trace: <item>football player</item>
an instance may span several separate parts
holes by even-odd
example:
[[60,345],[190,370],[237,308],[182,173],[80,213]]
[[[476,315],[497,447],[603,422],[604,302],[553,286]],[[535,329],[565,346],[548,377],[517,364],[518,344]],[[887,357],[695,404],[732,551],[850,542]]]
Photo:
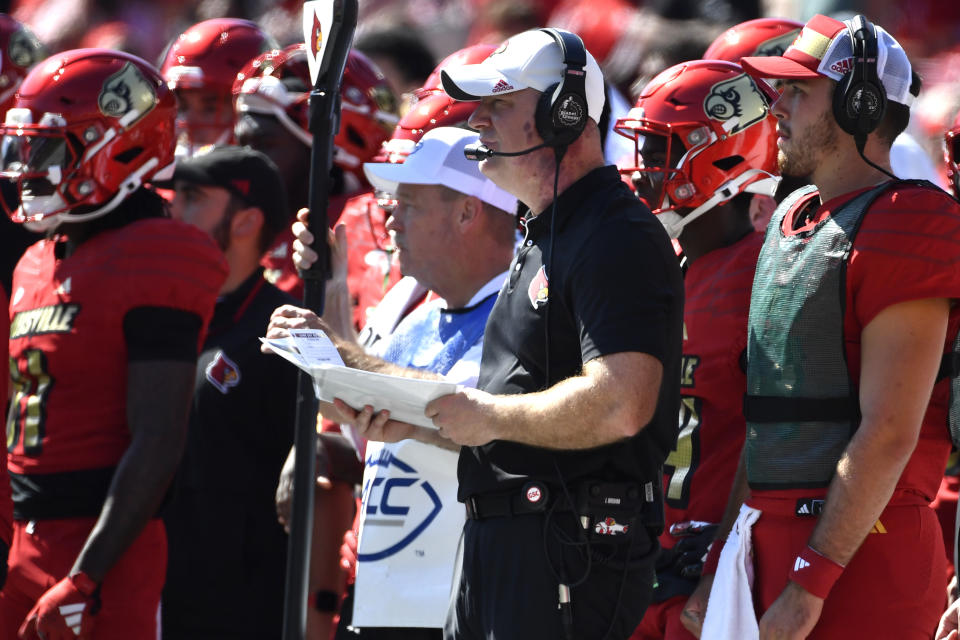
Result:
[[629,116],[618,121],[616,131],[636,141],[635,165],[620,170],[631,174],[639,196],[649,204],[671,236],[678,239],[686,258],[685,297],[679,438],[664,464],[665,523],[654,598],[633,638],[637,640],[693,638],[681,624],[681,610],[697,583],[703,560],[723,512],[744,439],[745,426],[741,403],[745,388],[744,358],[750,286],[763,237],[752,229],[749,208],[753,192],[771,194],[776,187],[776,121],[768,107],[775,94],[769,86],[752,80],[739,66],[729,62],[699,60],[680,64],[663,71],[644,88]]
[[[279,168],[289,194],[291,223],[295,211],[307,205],[312,138],[308,125],[308,105],[311,83],[304,44],[295,44],[281,51],[272,51],[255,58],[239,73],[233,86],[234,106],[237,117],[235,132],[238,143],[250,146],[267,155]],[[379,70],[368,58],[352,50],[348,56],[341,86],[341,122],[334,141],[334,164],[328,216],[330,220],[337,220],[347,198],[368,188],[360,166],[375,156],[397,122],[397,101]],[[264,257],[265,277],[276,286],[298,297],[302,294],[302,284],[291,261],[292,236],[286,228]]]
[[715,39],[703,54],[703,59],[737,62],[743,57],[781,55],[793,41],[799,33],[804,23],[793,20],[781,18],[758,18],[732,26]]
[[[30,69],[40,61],[47,57],[47,52],[35,35],[24,25],[10,16],[0,13],[0,120],[13,103],[15,92]],[[4,216],[0,216],[0,280],[9,293],[13,269],[26,247],[40,238],[21,225],[17,225]],[[16,190],[12,184],[6,181],[0,181],[0,196],[7,200],[9,208],[15,208]]]
[[216,18],[195,24],[172,41],[162,59],[160,70],[170,88],[174,90],[178,106],[177,133],[177,155],[189,155],[204,145],[228,143],[232,141],[234,116],[231,100],[231,90],[238,72],[251,60],[262,53],[278,47],[276,41],[253,22],[234,18]]
[[100,48],[60,52],[32,70],[24,80],[2,127],[2,176],[17,182],[21,202],[11,219],[49,234],[26,251],[14,273],[10,307],[11,326],[9,344],[13,392],[7,427],[8,457],[15,507],[8,580],[0,598],[0,637],[54,640],[156,638],[159,600],[165,572],[167,538],[157,512],[181,454],[198,350],[226,271],[222,254],[203,232],[166,218],[164,201],[144,184],[173,168],[175,99],[157,69],[133,55]]

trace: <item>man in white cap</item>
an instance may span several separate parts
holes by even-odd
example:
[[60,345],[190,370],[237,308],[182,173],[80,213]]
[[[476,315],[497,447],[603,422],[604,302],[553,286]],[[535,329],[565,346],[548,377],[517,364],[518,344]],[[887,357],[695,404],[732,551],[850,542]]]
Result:
[[[468,124],[479,131],[481,144],[470,152],[484,174],[526,205],[525,236],[487,325],[478,389],[437,398],[425,410],[442,435],[460,444],[459,498],[467,507],[460,578],[444,633],[450,639],[575,638],[579,640],[629,637],[650,601],[662,508],[659,485],[660,465],[676,441],[679,398],[683,288],[678,262],[663,227],[620,180],[615,166],[604,166],[598,123],[604,99],[601,71],[578,37],[565,31],[537,29],[514,36],[480,64],[447,69],[441,75],[444,90],[455,99],[480,101]],[[366,409],[356,421],[371,438],[392,439],[406,431],[381,412],[371,421]]]
[[[746,444],[725,520],[727,531],[740,507],[740,515],[726,543],[710,551],[708,566],[719,560],[703,628],[703,638],[923,638],[931,636],[944,603],[946,561],[937,516],[928,505],[937,492],[950,448],[948,412],[951,381],[957,374],[951,356],[960,323],[960,264],[955,258],[960,235],[960,205],[929,183],[897,181],[890,167],[890,144],[907,125],[915,81],[907,55],[892,36],[860,15],[843,22],[817,14],[782,56],[743,58],[741,64],[753,77],[782,79],[782,94],[770,109],[778,119],[779,166],[785,173],[810,176],[813,184],[789,195],[772,215],[752,287],[747,346]],[[712,580],[704,579],[684,612],[695,623],[703,619],[703,595]]]
[[[397,205],[386,225],[394,240],[404,278],[393,287],[372,315],[374,319],[391,316],[390,327],[360,335],[384,337],[374,343],[360,343],[353,337],[343,261],[337,266],[329,291],[340,292],[341,298],[328,297],[329,315],[322,324],[311,312],[288,305],[275,310],[267,337],[283,336],[288,328],[311,326],[330,330],[346,365],[399,375],[440,377],[473,387],[477,381],[485,323],[503,282],[516,243],[515,220],[516,199],[481,174],[476,163],[464,158],[464,146],[477,141],[477,134],[464,129],[445,127],[427,133],[402,164],[368,163],[363,166],[368,179],[377,190],[396,195]],[[456,451],[459,447],[433,430],[421,429],[417,435],[428,444],[410,439],[392,444],[372,443],[367,446],[356,596],[352,626],[362,628],[362,638],[439,638],[446,614],[458,540],[464,523],[464,509],[456,502]],[[425,287],[437,295],[403,317],[414,287]],[[294,256],[301,269],[314,261],[317,256],[307,248]],[[313,239],[300,225],[298,246]],[[345,611],[341,626],[345,630],[351,616]],[[345,249],[341,244],[336,254],[345,259]],[[437,498],[424,500],[427,489]]]

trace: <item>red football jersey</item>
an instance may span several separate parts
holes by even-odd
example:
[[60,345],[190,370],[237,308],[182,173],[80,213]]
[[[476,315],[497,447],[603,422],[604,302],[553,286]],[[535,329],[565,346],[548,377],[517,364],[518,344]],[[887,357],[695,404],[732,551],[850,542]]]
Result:
[[[904,185],[879,196],[865,216],[855,240],[847,268],[844,328],[847,361],[852,381],[857,385],[860,375],[860,338],[864,327],[884,308],[901,302],[930,298],[960,299],[960,204],[941,191]],[[937,493],[951,446],[947,425],[950,380],[943,379],[936,384],[921,427],[918,443],[899,480],[891,504],[933,500]],[[843,204],[859,194],[862,190],[825,202],[804,229],[810,228]],[[950,351],[960,325],[960,307],[952,305],[950,312],[944,352]],[[784,219],[784,233],[794,233],[791,220],[818,194],[814,193],[797,203]],[[790,490],[787,495],[814,496],[827,490]]]
[[[9,547],[12,537],[13,504],[11,494],[11,487],[8,474],[6,456],[0,456],[0,539]],[[8,304],[8,299],[5,291],[0,286],[0,300],[4,307],[4,313],[0,315],[0,330],[4,336],[9,335],[9,316],[7,312]],[[5,402],[8,397],[8,384],[9,380],[7,375],[0,375],[0,396]],[[4,361],[9,360],[8,350],[4,349]],[[4,345],[8,346],[5,340]]]
[[10,353],[14,392],[7,427],[10,472],[21,474],[38,474],[110,467],[116,464],[130,443],[126,406],[127,380],[127,349],[122,325],[127,312],[138,307],[164,307],[192,312],[202,317],[201,343],[227,269],[222,255],[207,235],[194,227],[167,219],[155,218],[130,223],[122,228],[101,232],[79,246],[70,257],[60,260],[55,257],[56,242],[44,239],[30,247],[17,265],[13,280],[10,310]]
[[[295,220],[291,219],[290,225],[279,233],[273,243],[260,260],[260,265],[264,267],[264,278],[273,285],[298,299],[302,299],[304,290],[303,282],[292,260],[294,238],[291,227]],[[338,195],[329,197],[327,214],[332,229],[332,221],[336,221],[340,216],[348,197],[343,195]]]
[[722,516],[745,437],[742,400],[747,384],[741,360],[747,341],[747,322],[753,277],[763,238],[762,234],[751,233],[746,237],[730,246],[713,251],[699,258],[688,267],[685,277],[685,297],[681,391],[680,430],[676,449],[670,453],[664,464],[664,483],[666,528],[660,543],[671,548],[676,540],[669,533],[670,524],[691,520],[718,523]]
[[352,298],[355,326],[359,331],[367,324],[368,314],[380,301],[388,289],[400,279],[401,275],[397,264],[388,248],[392,244],[385,226],[389,214],[379,206],[373,193],[369,192],[351,198],[346,204],[338,222],[344,224],[347,232],[348,250],[348,289]]

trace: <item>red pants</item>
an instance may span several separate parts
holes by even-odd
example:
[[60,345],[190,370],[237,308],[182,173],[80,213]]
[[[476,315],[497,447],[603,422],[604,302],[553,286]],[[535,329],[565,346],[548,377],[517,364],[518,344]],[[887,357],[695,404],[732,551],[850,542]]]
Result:
[[680,615],[687,600],[687,596],[676,596],[660,603],[653,603],[648,607],[640,624],[629,640],[696,640],[694,636],[681,625]]
[[[887,507],[829,594],[818,623],[809,637],[810,640],[846,640],[888,638],[900,640],[929,640],[933,635],[946,602],[946,559],[939,522],[934,511],[924,503]],[[808,542],[817,519],[793,516],[796,500],[754,499],[747,502],[763,512],[752,529],[755,575],[754,594],[758,616],[768,609],[787,585],[787,577],[797,554]]]
[[[21,624],[42,594],[68,574],[95,522],[94,518],[35,521],[31,534],[27,532],[27,521],[15,521],[9,560],[9,572],[5,587],[0,594],[0,638],[14,640]],[[166,536],[162,521],[155,519],[149,522],[141,534],[120,558],[107,575],[101,587],[102,607],[95,618],[93,639],[98,640],[147,640],[159,637],[158,612],[161,592],[165,577],[167,550]]]

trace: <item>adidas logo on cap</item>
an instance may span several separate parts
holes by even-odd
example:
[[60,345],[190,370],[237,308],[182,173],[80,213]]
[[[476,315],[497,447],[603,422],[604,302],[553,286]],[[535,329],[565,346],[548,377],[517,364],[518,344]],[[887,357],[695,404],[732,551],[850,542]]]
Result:
[[515,88],[502,79],[497,82],[497,83],[491,90],[492,93],[498,93],[512,90]]

